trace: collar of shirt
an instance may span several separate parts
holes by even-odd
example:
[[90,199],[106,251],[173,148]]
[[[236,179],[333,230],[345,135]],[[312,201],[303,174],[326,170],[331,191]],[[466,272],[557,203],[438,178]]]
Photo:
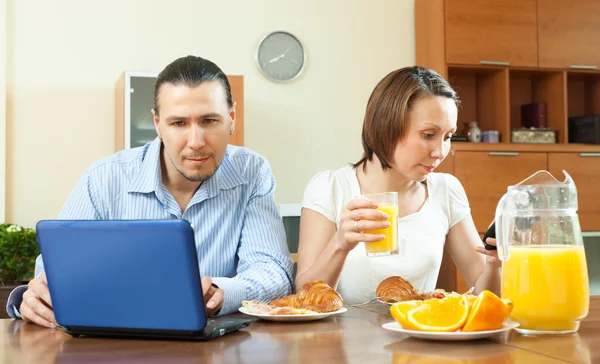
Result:
[[[160,161],[161,155],[161,147],[162,143],[158,137],[149,146],[143,156],[142,163],[138,172],[132,179],[128,187],[128,193],[153,193],[164,203],[163,185],[162,180]],[[231,151],[234,147],[228,146],[222,161],[214,175],[202,184],[190,202],[191,205],[205,199],[211,198],[216,196],[223,190],[231,189],[239,185],[247,183],[247,179],[243,176],[234,163]]]

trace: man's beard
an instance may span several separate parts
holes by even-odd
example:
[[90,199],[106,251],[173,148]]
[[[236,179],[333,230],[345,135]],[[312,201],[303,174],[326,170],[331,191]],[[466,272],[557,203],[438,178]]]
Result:
[[180,169],[173,163],[178,172],[185,178],[189,181],[194,182],[203,182],[211,178],[216,172],[220,166],[221,162],[217,164],[214,158],[213,152],[208,154],[192,156],[187,156],[183,158],[194,159],[203,158],[207,157],[215,162],[216,166],[211,172],[203,174],[195,175],[191,175],[187,173],[183,169]]

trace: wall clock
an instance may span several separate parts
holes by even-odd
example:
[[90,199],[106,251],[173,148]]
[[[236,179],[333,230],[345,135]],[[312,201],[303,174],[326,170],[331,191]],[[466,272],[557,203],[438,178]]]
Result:
[[256,52],[256,60],[260,69],[265,77],[276,82],[285,82],[293,80],[300,76],[304,69],[306,61],[306,56],[304,48],[300,41],[293,35],[287,32],[281,31],[276,31],[265,35],[258,44]]

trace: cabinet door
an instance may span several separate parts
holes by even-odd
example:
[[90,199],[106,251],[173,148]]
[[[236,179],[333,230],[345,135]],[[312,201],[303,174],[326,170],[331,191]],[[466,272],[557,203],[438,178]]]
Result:
[[539,67],[560,68],[578,67],[591,68],[600,67],[600,42],[597,41],[600,28],[600,0],[579,0],[575,2],[560,0],[538,0],[538,27]]
[[471,207],[471,213],[478,231],[483,234],[494,219],[496,207],[501,197],[506,193],[508,186],[518,183],[537,171],[547,169],[547,153],[489,152],[478,152],[456,151],[454,156],[455,174],[464,187]]
[[454,174],[454,163],[453,159],[454,151],[451,150],[447,156],[443,161],[435,170],[435,172],[443,173]]
[[448,64],[474,64],[497,63],[514,66],[538,67],[537,50],[537,43],[536,0],[446,0],[446,59]]
[[230,137],[229,144],[240,146],[244,146],[244,80],[243,76],[239,75],[232,76],[228,75],[227,77],[230,84],[232,96],[232,100],[236,105],[236,124],[234,133]]
[[571,176],[577,188],[578,196],[578,214],[582,230],[587,231],[600,231],[600,191],[598,188],[598,182],[600,179],[600,153],[549,153],[548,158],[549,171],[554,177],[560,181],[564,180],[564,174],[561,172],[564,170]]

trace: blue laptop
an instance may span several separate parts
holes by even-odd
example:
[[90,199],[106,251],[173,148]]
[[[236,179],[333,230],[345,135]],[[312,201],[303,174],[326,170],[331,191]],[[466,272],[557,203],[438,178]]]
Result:
[[36,224],[37,238],[43,259],[55,316],[59,324],[68,333],[74,336],[112,336],[209,340],[248,326],[253,319],[220,317],[208,318],[205,309],[193,231],[189,223],[183,220],[95,220],[91,221],[45,220]]

